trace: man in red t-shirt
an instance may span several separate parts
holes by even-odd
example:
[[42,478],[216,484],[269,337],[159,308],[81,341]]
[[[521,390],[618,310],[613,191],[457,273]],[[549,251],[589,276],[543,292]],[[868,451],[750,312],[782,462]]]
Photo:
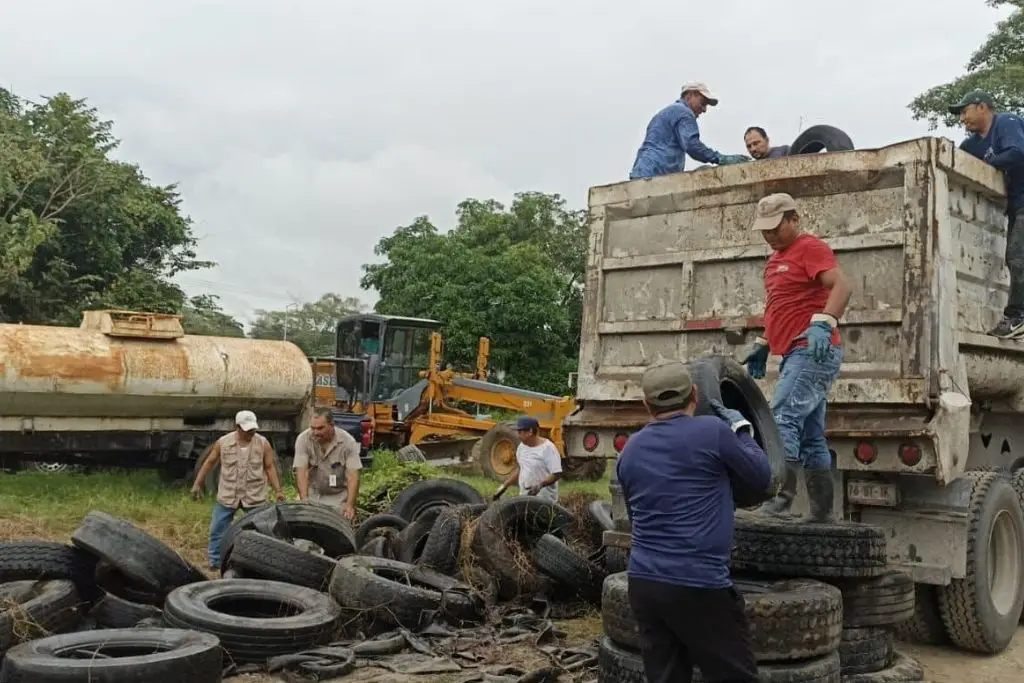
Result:
[[821,239],[801,231],[797,205],[790,195],[778,192],[759,200],[752,229],[760,232],[773,251],[765,267],[765,338],[758,338],[752,351],[744,361],[752,378],[763,378],[769,353],[781,356],[779,376],[772,399],[772,410],[786,449],[786,470],[782,490],[759,509],[776,515],[788,512],[796,493],[799,468],[803,466],[812,521],[829,521],[833,505],[832,464],[825,436],[826,397],[841,367],[843,352],[837,327],[851,296],[851,286],[839,265],[831,248]]

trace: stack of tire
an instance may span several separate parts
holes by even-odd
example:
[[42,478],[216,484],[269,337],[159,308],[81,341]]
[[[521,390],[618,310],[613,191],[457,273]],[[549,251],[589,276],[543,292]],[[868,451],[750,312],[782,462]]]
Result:
[[[894,628],[914,613],[914,585],[910,576],[886,568],[886,539],[881,528],[849,522],[817,523],[764,516],[740,510],[736,517],[735,543],[732,559],[734,583],[743,598],[762,683],[908,683],[926,680],[919,663],[894,648]],[[626,573],[611,574],[603,585],[602,610],[604,634],[599,647],[599,683],[644,682],[636,623],[629,608]]]

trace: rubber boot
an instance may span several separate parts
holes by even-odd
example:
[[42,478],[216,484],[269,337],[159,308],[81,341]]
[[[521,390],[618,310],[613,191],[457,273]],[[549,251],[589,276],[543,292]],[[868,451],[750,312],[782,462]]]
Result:
[[820,523],[836,522],[833,512],[834,492],[833,474],[831,469],[806,469],[804,475],[808,496],[809,514],[805,520]]
[[771,499],[762,504],[756,511],[760,513],[774,515],[783,515],[789,513],[791,507],[796,494],[797,485],[800,463],[796,462],[786,461],[782,487],[780,491]]

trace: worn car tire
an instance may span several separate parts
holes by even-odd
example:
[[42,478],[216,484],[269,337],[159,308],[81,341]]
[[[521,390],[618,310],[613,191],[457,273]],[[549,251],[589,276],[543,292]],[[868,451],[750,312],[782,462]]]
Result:
[[611,574],[622,572],[626,572],[628,568],[630,550],[627,549],[609,546],[604,546],[604,560],[606,573]]
[[901,652],[896,650],[890,663],[884,668],[874,672],[843,674],[842,683],[922,683],[926,680],[923,669],[917,660]]
[[130,522],[98,511],[92,511],[86,515],[81,524],[71,535],[72,544],[90,553],[132,579],[160,594],[164,594],[180,586],[200,581],[206,581],[206,577],[176,552],[161,541]]
[[410,564],[416,564],[421,557],[434,525],[439,515],[448,507],[434,507],[424,510],[420,515],[398,534],[398,560]]
[[[953,579],[949,585],[939,587],[938,594],[940,612],[951,642],[966,650],[990,654],[1002,652],[1012,641],[1024,608],[1024,569],[1021,559],[1024,554],[1024,515],[1017,495],[1008,479],[1001,474],[990,472],[966,472],[963,476],[974,480],[968,511],[969,519],[966,578]],[[1006,590],[1013,588],[1012,599],[997,605],[994,595],[1003,592],[997,587],[994,591],[990,584],[998,584]],[[1006,564],[996,561],[994,552],[1006,554]]]
[[894,635],[900,640],[905,642],[929,645],[949,645],[950,640],[941,616],[938,603],[938,586],[926,584],[915,584],[914,591],[914,608],[913,615],[906,620],[893,626]]
[[414,521],[418,516],[431,507],[467,504],[479,504],[485,502],[482,496],[476,489],[462,481],[446,478],[417,481],[405,488],[395,497],[390,508],[390,513],[403,518],[410,522]]
[[785,447],[767,399],[760,388],[742,365],[733,359],[725,356],[706,356],[693,361],[688,365],[691,377],[698,391],[696,415],[715,415],[710,403],[713,399],[720,401],[727,407],[740,411],[753,426],[755,440],[764,451],[768,459],[772,475],[770,485],[766,491],[751,491],[737,481],[733,481],[733,494],[738,507],[750,507],[766,500],[781,484],[785,469]]
[[538,570],[575,595],[591,603],[600,604],[603,580],[605,576],[604,568],[591,561],[588,557],[582,556],[560,539],[550,534],[545,534],[538,539],[533,549],[533,560]]
[[42,637],[51,633],[73,629],[81,621],[85,606],[82,602],[75,584],[71,581],[62,579],[39,582],[26,582],[9,590],[19,598],[8,597],[0,607],[0,659],[4,651],[20,642]]
[[113,594],[108,593],[95,604],[88,612],[88,616],[93,619],[99,628],[110,629],[134,627],[145,619],[160,619],[163,611],[156,606],[128,601]]
[[458,622],[479,620],[484,612],[482,602],[475,598],[470,587],[457,580],[433,571],[398,561],[360,556],[353,556],[339,560],[332,576],[329,593],[343,608],[356,612],[378,624],[397,625],[414,629],[422,626],[425,615],[436,614]]
[[273,581],[253,579],[220,579],[180,587],[168,594],[164,607],[164,620],[173,628],[192,629],[217,635],[226,654],[234,661],[241,663],[259,663],[273,656],[300,652],[331,641],[341,613],[340,608],[330,596],[310,588]]
[[[8,651],[0,668],[0,679],[6,683],[31,683],[93,681],[97,683],[134,683],[138,681],[159,681],[163,683],[218,683],[222,680],[223,658],[218,639],[213,635],[191,631],[155,628],[150,629],[99,630],[51,636],[22,644]],[[111,652],[108,656],[84,657],[77,653],[96,651],[102,654],[105,649]]]
[[46,541],[8,541],[0,543],[0,583],[28,580],[57,580],[64,579],[74,582],[82,598],[88,600],[98,599],[102,594],[96,586],[95,575],[97,560],[93,555],[76,547],[61,543]]
[[[759,683],[838,683],[842,682],[839,654],[835,652],[818,658],[789,662],[762,663],[758,665]],[[694,683],[706,681],[699,670],[695,670],[693,679]]]
[[106,594],[112,594],[130,602],[156,606],[161,606],[166,595],[161,591],[156,591],[127,576],[114,567],[102,561],[96,566],[96,584]]
[[392,547],[393,538],[383,535],[377,535],[372,538],[359,549],[358,555],[372,557],[376,557],[390,559],[396,559],[396,554]]
[[843,630],[839,651],[843,675],[870,673],[876,672],[887,667],[892,659],[894,652],[894,640],[891,630],[884,628],[849,628]]
[[326,589],[335,564],[334,560],[324,555],[305,551],[286,541],[263,535],[255,531],[244,530],[236,538],[231,557],[231,564],[238,567],[249,577],[277,581],[311,588],[321,591]]
[[539,538],[547,533],[559,534],[573,523],[573,514],[559,505],[534,497],[520,496],[495,502],[478,519],[472,538],[472,549],[482,566],[495,577],[501,597],[510,599],[522,593],[537,592],[541,586],[540,578],[528,560],[524,562]]
[[462,549],[462,537],[467,524],[481,515],[487,508],[486,504],[456,506],[443,510],[438,516],[431,529],[419,560],[419,565],[453,577],[459,572]]
[[857,629],[872,627],[893,626],[913,617],[915,592],[913,578],[905,572],[897,571],[888,571],[880,576],[872,579],[834,582],[843,592],[844,627]]
[[648,683],[644,670],[642,657],[639,651],[619,645],[610,638],[606,636],[600,639],[598,649],[598,683]]
[[399,449],[396,453],[396,461],[399,463],[425,463],[427,460],[422,450],[417,445],[409,444]]
[[637,623],[633,616],[631,606],[628,599],[628,577],[626,571],[607,575],[602,584],[601,609],[603,633],[614,642],[619,644],[631,650],[640,650],[640,644]]
[[855,147],[849,135],[840,129],[829,125],[814,125],[801,132],[790,146],[789,155],[818,153],[822,151],[833,152],[854,150]]
[[293,501],[283,503],[267,504],[246,513],[231,525],[226,532],[221,543],[221,567],[228,566],[234,540],[242,530],[255,530],[270,536],[279,537],[285,534],[293,539],[302,539],[318,545],[328,557],[336,558],[355,553],[357,549],[355,534],[351,525],[336,508],[309,501]]
[[359,548],[363,547],[380,529],[393,529],[399,532],[405,529],[409,525],[408,521],[399,516],[385,513],[379,513],[369,517],[358,526],[355,532],[355,546]]
[[739,572],[753,572],[782,576],[799,576],[826,580],[836,578],[872,578],[884,574],[887,569],[886,541],[884,528],[851,522],[820,523],[806,522],[794,523],[792,520],[739,510],[735,518],[734,546],[732,554],[732,570]]

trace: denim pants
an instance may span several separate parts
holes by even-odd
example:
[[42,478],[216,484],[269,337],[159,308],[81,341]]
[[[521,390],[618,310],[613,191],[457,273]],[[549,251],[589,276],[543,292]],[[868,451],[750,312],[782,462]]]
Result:
[[831,469],[831,458],[825,436],[826,397],[839,372],[844,353],[843,348],[832,346],[827,359],[820,363],[813,358],[808,347],[795,349],[784,356],[780,368],[779,378],[775,387],[771,408],[785,447],[787,461],[801,463],[805,469]]
[[[208,550],[209,567],[220,569],[220,547],[224,534],[231,524],[239,508],[230,508],[215,500],[210,527],[210,536]],[[240,507],[244,511],[248,511],[253,508]]]
[[1005,257],[1005,261],[1010,277],[1010,286],[1007,304],[1004,310],[1005,317],[1013,319],[1024,315],[1024,208],[1009,219],[1008,224]]

